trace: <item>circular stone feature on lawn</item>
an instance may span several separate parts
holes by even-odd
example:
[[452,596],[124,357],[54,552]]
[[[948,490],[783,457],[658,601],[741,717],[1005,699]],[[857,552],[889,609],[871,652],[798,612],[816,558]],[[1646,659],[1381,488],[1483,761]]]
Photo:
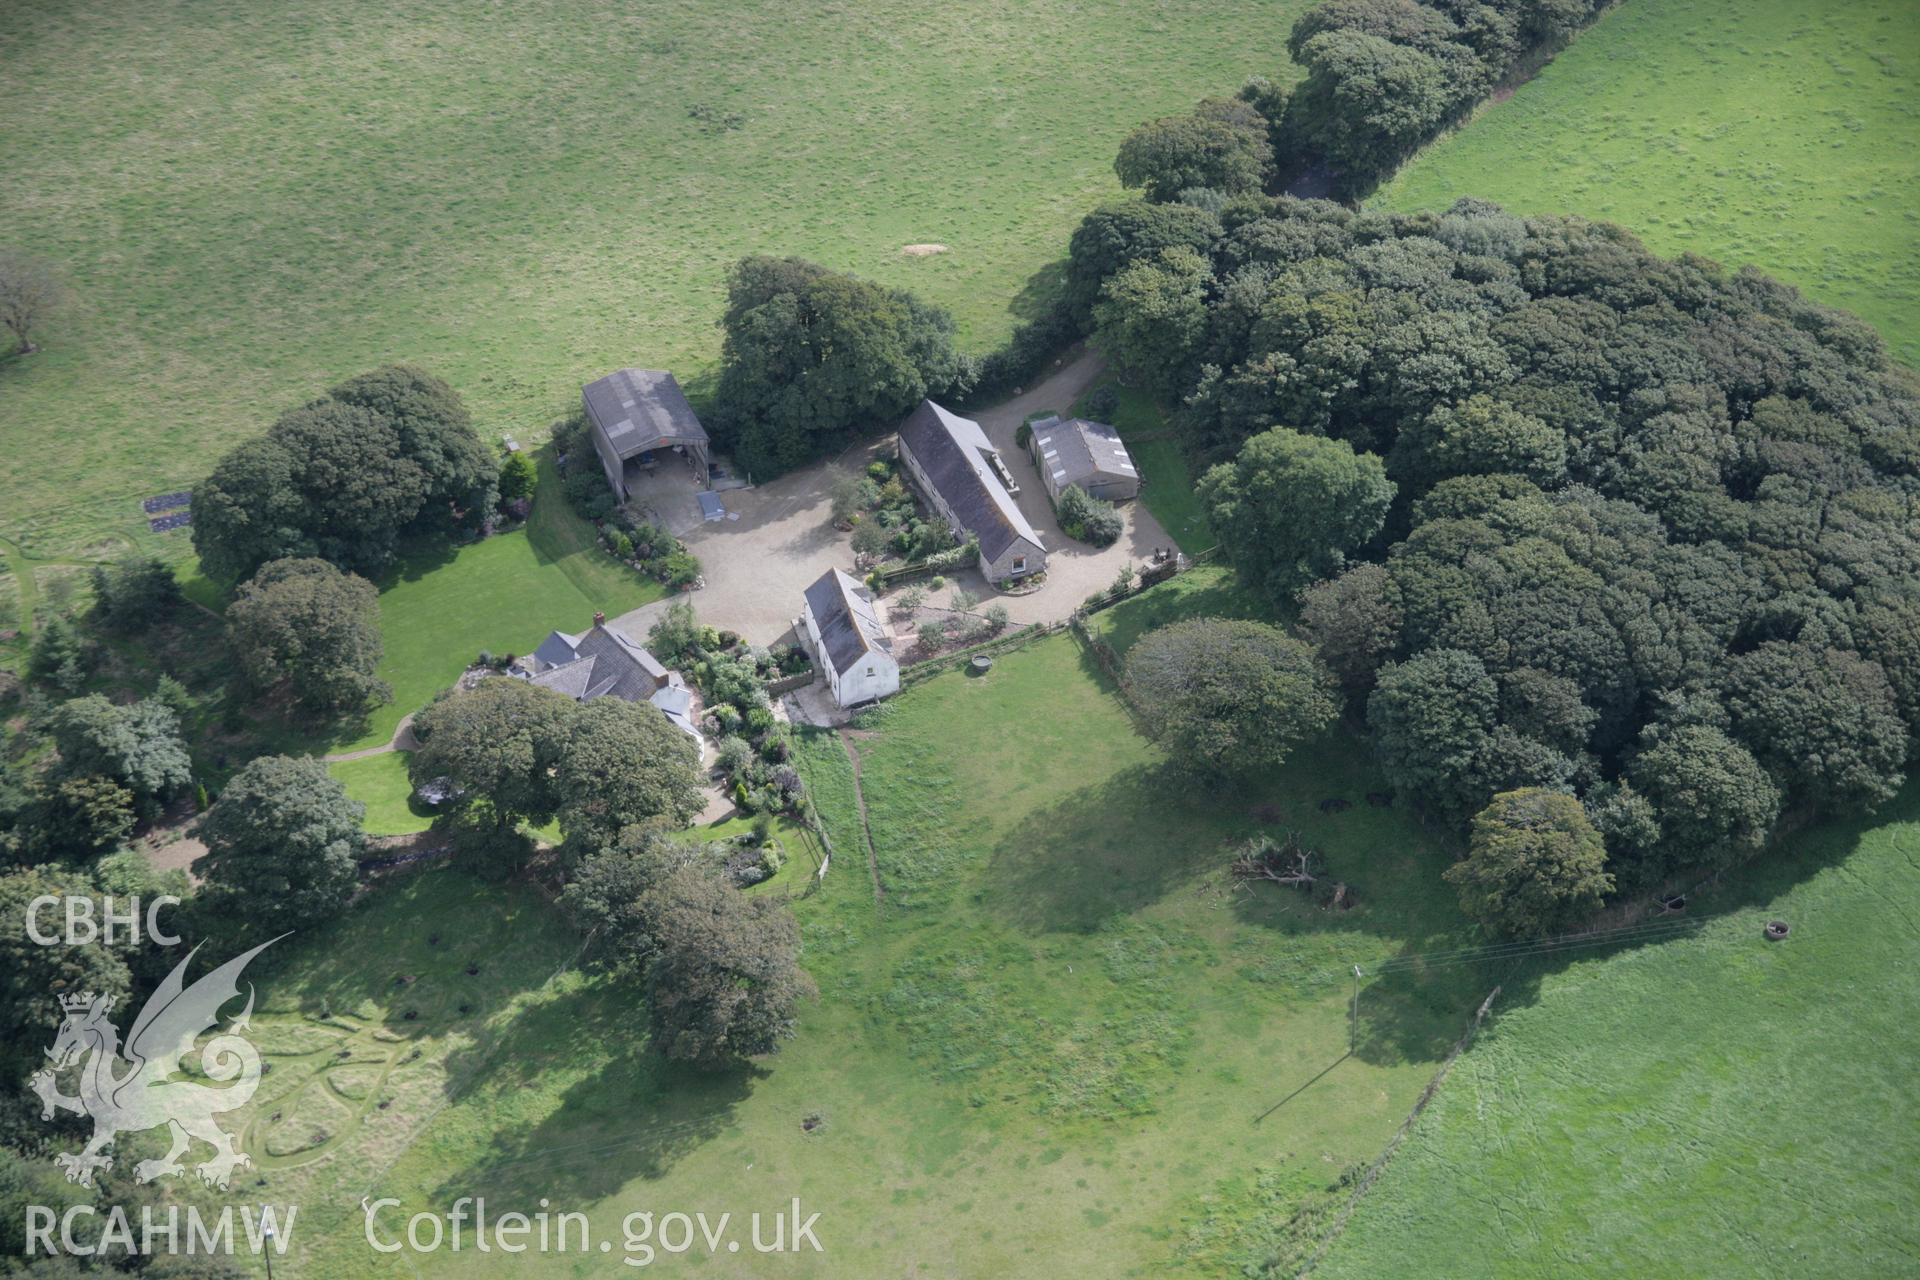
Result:
[[1764,929],[1764,936],[1770,941],[1778,941],[1787,937],[1791,929],[1787,922],[1779,920],[1768,921]]

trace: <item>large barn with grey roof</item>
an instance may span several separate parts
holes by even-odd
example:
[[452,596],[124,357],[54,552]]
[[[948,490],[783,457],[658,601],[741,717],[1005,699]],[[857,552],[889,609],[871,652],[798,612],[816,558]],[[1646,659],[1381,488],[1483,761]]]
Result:
[[593,444],[618,501],[627,502],[639,473],[655,467],[664,455],[684,458],[697,484],[703,487],[709,482],[709,438],[674,376],[670,372],[629,368],[616,371],[583,387],[582,397]]
[[1040,536],[1021,511],[1005,477],[1011,474],[977,422],[957,416],[927,399],[899,426],[899,458],[933,508],[946,520],[958,539],[978,539],[980,568],[989,581],[997,583],[1031,576],[1045,569],[1047,553]]
[[1140,485],[1139,475],[1115,427],[1079,418],[1064,419],[1054,416],[1034,421],[1030,427],[1030,447],[1044,485],[1056,503],[1064,489],[1075,484],[1092,497],[1111,502],[1136,498]]

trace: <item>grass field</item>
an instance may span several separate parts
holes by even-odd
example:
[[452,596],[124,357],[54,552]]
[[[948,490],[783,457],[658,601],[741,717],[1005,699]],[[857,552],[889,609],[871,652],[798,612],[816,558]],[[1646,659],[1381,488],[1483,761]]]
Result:
[[[883,898],[865,862],[849,762],[833,736],[803,738],[801,760],[837,847],[823,890],[796,905],[821,993],[788,1050],[745,1073],[708,1079],[664,1067],[646,1050],[631,986],[567,966],[567,941],[543,901],[441,869],[383,887],[340,931],[303,943],[262,990],[281,1036],[315,1048],[270,1077],[297,1099],[257,1131],[282,1153],[257,1194],[306,1204],[294,1275],[380,1275],[361,1238],[359,1196],[397,1195],[408,1213],[484,1193],[493,1213],[546,1197],[619,1240],[620,1218],[634,1210],[770,1211],[798,1195],[820,1220],[827,1253],[782,1260],[792,1275],[1204,1275],[1224,1256],[1213,1225],[1220,1188],[1258,1166],[1316,1185],[1371,1157],[1411,1104],[1478,993],[1451,979],[1370,991],[1350,1058],[1344,965],[1459,942],[1461,925],[1437,879],[1448,858],[1396,810],[1321,812],[1320,799],[1379,786],[1357,742],[1332,737],[1255,793],[1214,799],[1168,783],[1122,705],[1071,636],[1055,637],[1003,656],[986,678],[943,675],[902,695],[856,734]],[[1225,873],[1225,844],[1266,824],[1299,827],[1357,888],[1359,907],[1333,916],[1292,892],[1241,889]],[[467,1253],[394,1258],[399,1273],[502,1275],[534,1271],[521,1260]],[[343,1035],[369,1056],[365,1078],[307,1087]],[[765,1263],[723,1255],[701,1263],[707,1275],[765,1274]],[[537,1273],[587,1274],[592,1263],[550,1257]],[[480,978],[457,967],[483,955]]]
[[1568,212],[1622,223],[1662,254],[1691,250],[1735,267],[1750,264],[1873,323],[1905,363],[1920,369],[1920,166],[1914,163],[1916,101],[1920,99],[1920,18],[1910,0],[1841,0],[1813,6],[1791,0],[1660,0],[1620,4],[1528,84],[1410,163],[1374,202],[1400,210],[1444,206],[1460,196],[1485,197],[1526,213]]
[[[1698,936],[1555,969],[1539,980],[1537,997],[1500,1015],[1456,1069],[1317,1275],[1355,1279],[1395,1273],[1406,1258],[1418,1258],[1423,1277],[1678,1276],[1788,1274],[1839,1278],[1911,1275],[1920,1252],[1920,1123],[1912,1077],[1920,1042],[1920,882],[1920,782],[1876,817],[1788,838],[1780,860],[1754,870]],[[1793,927],[1783,943],[1764,942],[1760,926],[1777,917]]]
[[[1120,138],[1138,122],[1287,65],[1282,42],[1302,0],[1257,4],[963,0],[934,12],[904,1],[706,4],[691,0],[553,0],[526,7],[326,0],[293,8],[164,0],[134,9],[97,0],[0,7],[0,173],[3,237],[60,264],[74,296],[34,358],[0,363],[0,532],[44,555],[69,554],[112,534],[149,541],[137,500],[197,482],[221,449],[342,378],[391,359],[427,365],[466,395],[485,431],[535,439],[588,379],[627,363],[672,368],[696,383],[715,360],[725,267],[746,252],[795,253],[917,291],[954,311],[969,349],[990,348],[1029,310],[1081,214],[1117,189],[1109,165]],[[934,241],[951,252],[909,259],[903,246]]]

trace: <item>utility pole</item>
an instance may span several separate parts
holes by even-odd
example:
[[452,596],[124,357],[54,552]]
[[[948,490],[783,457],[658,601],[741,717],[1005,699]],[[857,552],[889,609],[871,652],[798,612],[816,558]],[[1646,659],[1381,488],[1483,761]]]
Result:
[[1357,1051],[1357,1006],[1359,991],[1359,982],[1363,975],[1362,968],[1356,964],[1352,970],[1354,981],[1350,1014],[1350,1045],[1349,1052],[1350,1056]]

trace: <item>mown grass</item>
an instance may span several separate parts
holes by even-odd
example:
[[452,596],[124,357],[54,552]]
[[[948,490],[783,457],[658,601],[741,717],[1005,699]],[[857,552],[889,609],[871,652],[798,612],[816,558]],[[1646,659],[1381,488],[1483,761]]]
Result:
[[[746,252],[794,253],[916,291],[954,311],[967,348],[988,350],[1036,305],[1075,222],[1116,187],[1109,163],[1135,123],[1287,65],[1282,42],[1304,0],[1257,4],[962,0],[937,12],[909,3],[654,0],[618,8],[586,0],[497,9],[441,0],[401,6],[326,0],[293,8],[162,1],[135,9],[94,0],[0,8],[7,74],[0,82],[0,217],[7,239],[55,262],[74,295],[31,360],[0,362],[0,534],[64,555],[107,533],[182,552],[186,535],[148,536],[137,500],[199,481],[219,451],[342,378],[391,359],[422,363],[466,395],[486,433],[535,442],[587,379],[629,363],[671,368],[695,385],[713,368],[726,267]],[[903,245],[945,243],[947,254],[909,259]]]
[[[499,655],[527,653],[552,629],[575,631],[588,627],[596,610],[612,617],[661,597],[665,590],[591,549],[562,543],[557,548],[535,537],[558,524],[550,523],[502,534],[461,548],[422,548],[379,580],[380,626],[386,649],[377,674],[394,688],[393,700],[341,735],[334,749],[356,750],[389,742],[401,719],[420,709],[438,691],[451,685],[482,651]],[[557,492],[543,492],[534,509],[562,505]],[[583,580],[596,591],[590,595],[582,587]]]
[[410,834],[425,830],[433,823],[433,810],[415,800],[407,769],[408,752],[388,752],[355,760],[331,762],[328,766],[329,773],[344,786],[350,797],[367,806],[362,828],[370,835],[383,836]]
[[[1519,983],[1538,992],[1502,1011],[1455,1071],[1318,1273],[1332,1278],[1389,1275],[1410,1257],[1431,1277],[1535,1276],[1546,1273],[1651,1276],[1752,1275],[1782,1270],[1838,1278],[1909,1274],[1920,1251],[1920,1122],[1911,1077],[1920,1042],[1920,986],[1915,929],[1920,907],[1920,782],[1879,815],[1787,837],[1776,859],[1747,873],[1699,935],[1602,959],[1575,961]],[[1792,926],[1786,941],[1763,941],[1762,923],[1778,917]]]
[[1791,0],[1665,0],[1619,5],[1528,84],[1410,163],[1375,201],[1397,210],[1445,206],[1460,196],[1483,197],[1531,214],[1568,212],[1622,223],[1663,254],[1690,250],[1733,266],[1750,264],[1875,324],[1899,358],[1920,369],[1920,168],[1913,164],[1915,90],[1920,87],[1920,25],[1908,0],[1854,0],[1811,6]]

